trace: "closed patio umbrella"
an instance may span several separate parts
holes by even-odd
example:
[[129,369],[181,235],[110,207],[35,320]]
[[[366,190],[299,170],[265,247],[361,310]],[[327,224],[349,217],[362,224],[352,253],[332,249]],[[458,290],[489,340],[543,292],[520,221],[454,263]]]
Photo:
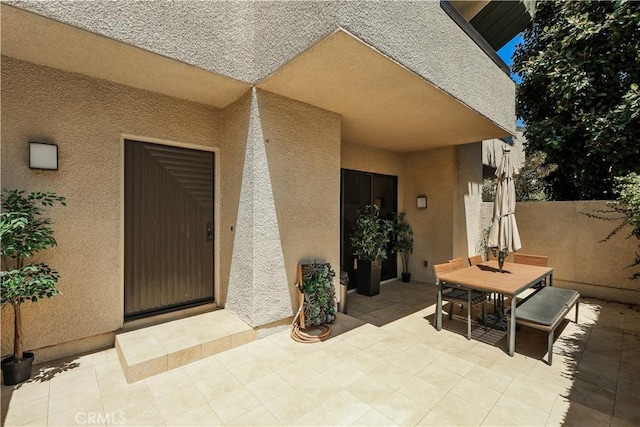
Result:
[[498,258],[500,271],[502,271],[504,260],[508,253],[517,251],[522,247],[515,216],[516,198],[513,176],[518,172],[510,157],[510,148],[505,147],[502,159],[500,164],[496,171],[497,183],[493,209],[493,219],[488,240],[487,247],[498,251]]

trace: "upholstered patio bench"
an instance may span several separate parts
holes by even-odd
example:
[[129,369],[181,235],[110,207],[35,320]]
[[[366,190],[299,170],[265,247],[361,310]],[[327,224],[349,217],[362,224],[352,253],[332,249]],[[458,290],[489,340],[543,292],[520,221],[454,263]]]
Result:
[[[552,365],[553,345],[554,333],[569,311],[575,306],[575,322],[578,323],[578,314],[580,295],[577,291],[555,287],[547,286],[538,290],[521,301],[517,303],[516,310],[516,323],[522,325],[548,332],[548,364]],[[507,317],[510,318],[510,309],[507,313]]]

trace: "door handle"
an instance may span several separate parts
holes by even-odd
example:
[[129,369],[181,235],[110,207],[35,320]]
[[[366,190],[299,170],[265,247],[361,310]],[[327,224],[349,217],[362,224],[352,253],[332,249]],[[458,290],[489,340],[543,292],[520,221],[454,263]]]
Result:
[[208,222],[206,225],[206,241],[212,241],[213,239],[213,226],[211,222]]

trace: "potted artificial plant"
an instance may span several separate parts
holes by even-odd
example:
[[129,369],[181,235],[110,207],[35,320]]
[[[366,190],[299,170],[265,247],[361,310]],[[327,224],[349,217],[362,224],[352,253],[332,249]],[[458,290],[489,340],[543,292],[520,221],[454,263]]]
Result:
[[0,295],[2,307],[11,305],[14,312],[14,347],[13,356],[1,360],[1,366],[5,385],[14,385],[30,379],[34,353],[23,352],[21,314],[21,305],[28,301],[35,302],[43,298],[49,298],[59,293],[56,286],[59,278],[58,272],[42,262],[28,262],[35,254],[56,244],[54,237],[50,219],[42,216],[45,207],[50,207],[58,202],[65,206],[65,199],[52,192],[33,192],[27,195],[21,190],[5,191],[2,203],[2,211],[0,215],[1,265],[0,277],[1,291]]
[[406,220],[406,211],[395,215],[394,230],[394,252],[399,253],[401,258],[403,271],[402,272],[402,282],[406,283],[410,282],[411,274],[408,270],[408,263],[409,255],[413,249],[413,232],[411,226]]
[[379,292],[381,272],[381,261],[387,258],[386,247],[390,240],[390,236],[393,229],[393,222],[379,217],[379,207],[375,205],[367,205],[356,220],[354,230],[350,237],[350,241],[355,255],[357,259],[357,289],[358,293],[370,296],[377,295]]

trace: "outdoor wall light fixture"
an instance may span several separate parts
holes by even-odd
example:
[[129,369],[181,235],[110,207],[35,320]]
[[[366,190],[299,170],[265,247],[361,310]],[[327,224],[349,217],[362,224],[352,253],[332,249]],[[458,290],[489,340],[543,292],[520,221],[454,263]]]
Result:
[[29,167],[32,169],[58,170],[58,147],[56,144],[33,142],[29,142]]
[[416,205],[418,209],[426,209],[427,207],[427,197],[424,195],[418,195],[416,201]]

